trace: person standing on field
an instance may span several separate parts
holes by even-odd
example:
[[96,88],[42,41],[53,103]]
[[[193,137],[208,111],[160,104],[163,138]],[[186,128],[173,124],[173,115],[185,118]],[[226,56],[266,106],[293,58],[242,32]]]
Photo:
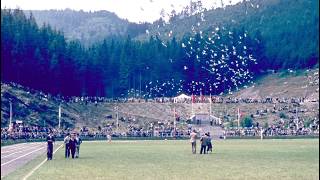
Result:
[[111,142],[111,135],[109,134],[107,134],[107,138],[108,142]]
[[76,139],[76,158],[80,157],[79,156],[80,145],[82,142],[82,140],[79,136],[79,134],[77,134]]
[[65,138],[64,138],[65,152],[65,158],[69,158],[70,154],[69,147],[70,135],[69,132]]
[[75,134],[71,134],[71,137],[69,141],[69,148],[71,152],[71,155],[74,160],[75,156],[76,148],[76,143]]
[[203,134],[205,135],[202,135],[201,139],[200,137],[201,147],[200,153],[201,155],[203,151],[203,154],[206,154],[207,140],[207,134]]
[[195,130],[193,130],[190,135],[190,140],[192,147],[192,153],[195,154],[196,154],[196,142],[197,134]]
[[210,135],[210,132],[208,132],[207,135],[207,153],[210,151],[212,154],[212,142],[211,141],[212,139]]
[[47,160],[52,160],[53,152],[53,144],[55,141],[54,137],[53,136],[52,132],[50,132],[47,138]]

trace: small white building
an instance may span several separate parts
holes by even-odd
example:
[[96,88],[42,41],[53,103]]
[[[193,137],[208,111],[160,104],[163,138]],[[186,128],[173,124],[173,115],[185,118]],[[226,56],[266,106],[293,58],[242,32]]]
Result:
[[180,103],[185,102],[191,100],[191,97],[184,94],[182,94],[176,97],[174,97],[174,103]]

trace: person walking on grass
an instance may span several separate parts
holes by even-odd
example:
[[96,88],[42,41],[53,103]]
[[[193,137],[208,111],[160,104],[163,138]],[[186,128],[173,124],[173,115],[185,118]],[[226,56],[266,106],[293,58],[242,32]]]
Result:
[[80,144],[82,143],[82,139],[80,138],[79,134],[77,134],[76,139],[76,156],[74,157],[78,158],[79,156]]
[[108,132],[107,137],[107,141],[110,142],[111,142],[111,136]]
[[65,158],[69,158],[70,154],[69,147],[70,135],[69,132],[65,138],[64,138],[65,152]]
[[212,144],[211,139],[212,141],[210,134],[210,132],[208,132],[207,135],[207,153],[210,151],[212,154]]
[[192,147],[192,153],[195,154],[196,154],[196,142],[197,134],[195,130],[193,130],[190,134],[190,140]]
[[71,155],[74,160],[75,156],[76,148],[76,143],[75,134],[73,134],[75,133],[71,134],[71,137],[69,141],[69,150],[71,151]]
[[207,134],[206,133],[202,135],[200,139],[201,145],[201,147],[200,154],[204,153],[202,154],[206,154],[207,140]]
[[52,132],[50,132],[47,138],[47,160],[52,160],[53,152],[53,145],[55,141],[54,137],[53,136]]

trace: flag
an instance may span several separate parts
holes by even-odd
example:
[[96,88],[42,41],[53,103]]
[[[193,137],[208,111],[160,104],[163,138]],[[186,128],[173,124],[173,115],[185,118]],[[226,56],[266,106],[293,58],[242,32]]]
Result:
[[174,116],[176,121],[179,121],[180,120],[179,115],[174,107]]
[[238,108],[238,117],[240,118],[244,116],[246,114],[243,112]]
[[192,103],[195,103],[195,95],[192,94]]
[[201,91],[200,90],[200,95],[201,103],[205,102],[204,101],[204,97]]

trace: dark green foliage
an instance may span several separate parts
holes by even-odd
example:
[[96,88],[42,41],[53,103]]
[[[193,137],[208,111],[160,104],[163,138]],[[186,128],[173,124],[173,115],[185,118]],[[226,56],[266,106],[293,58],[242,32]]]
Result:
[[54,28],[60,30],[64,32],[66,38],[70,40],[79,40],[83,44],[87,46],[92,45],[103,40],[108,37],[115,36],[123,36],[129,34],[133,37],[145,32],[148,25],[147,23],[141,24],[131,23],[126,20],[121,19],[115,14],[111,12],[106,11],[88,12],[81,11],[76,11],[69,9],[63,10],[41,10],[25,11],[26,15],[32,13],[38,25],[41,26],[45,23],[45,24],[49,24]]
[[269,126],[268,122],[265,122],[264,127],[264,128],[268,128]]
[[287,119],[287,115],[283,112],[280,112],[279,117],[283,119]]
[[[203,31],[217,27],[224,27],[240,29],[245,29],[251,37],[261,40],[262,42],[257,53],[260,57],[256,57],[261,61],[260,67],[267,69],[293,68],[295,69],[311,67],[319,63],[319,0],[252,0],[248,1],[244,1],[235,5],[203,12],[205,21],[200,23],[199,29]],[[186,33],[191,33],[192,25],[196,27],[201,15],[200,13],[190,16],[186,11],[176,15],[168,25],[158,28],[156,23],[149,27],[150,34],[152,35],[160,33],[162,35],[167,33],[171,30],[178,39],[182,39]],[[145,39],[147,36],[140,36],[139,39]],[[167,36],[162,36],[163,39],[168,38]]]
[[242,127],[252,127],[253,125],[253,121],[251,117],[249,116],[244,117],[241,121],[242,122],[240,122]]
[[[249,82],[262,70],[284,68],[303,68],[317,65],[319,60],[319,49],[318,20],[319,14],[318,1],[304,0],[291,1],[287,0],[261,0],[241,3],[235,6],[205,12],[205,20],[198,28],[203,31],[203,37],[207,38],[217,26],[221,29],[218,33],[221,38],[214,41],[230,50],[235,46],[238,55],[244,57],[250,54],[258,64],[250,63],[241,66],[244,73],[247,69],[252,77],[245,79],[237,76],[232,70],[239,68],[232,65],[240,59],[230,51],[224,52],[230,54],[227,64],[232,69],[217,67],[217,72],[210,72],[213,62],[206,63],[210,60],[219,60],[223,52],[214,44],[208,44],[209,48],[218,54],[217,59],[210,57],[210,53],[197,58],[195,54],[188,56],[189,50],[181,47],[182,43],[187,44],[190,38],[195,39],[189,43],[194,49],[205,47],[206,43],[199,34],[190,35],[187,30],[200,19],[198,14],[180,19],[181,14],[173,15],[169,25],[163,26],[163,22],[159,20],[149,27],[150,34],[155,34],[157,30],[162,34],[172,29],[173,34],[171,39],[155,36],[145,36],[143,41],[139,41],[134,37],[145,31],[147,24],[132,24],[124,23],[127,29],[119,34],[103,34],[104,29],[92,31],[92,42],[84,42],[87,44],[94,43],[90,46],[85,46],[83,42],[77,41],[66,32],[65,27],[82,26],[83,21],[90,21],[93,27],[99,26],[98,22],[106,16],[114,17],[114,14],[103,12],[89,13],[68,11],[35,11],[37,18],[42,18],[43,23],[52,13],[64,19],[60,24],[65,33],[56,30],[47,24],[38,26],[32,14],[25,16],[22,10],[1,10],[1,80],[5,82],[13,81],[32,88],[55,94],[62,94],[66,96],[97,96],[116,97],[120,96],[129,97],[135,97],[139,96],[148,97],[174,96],[181,92],[192,94],[217,94],[226,90],[232,90]],[[89,37],[87,29],[78,31],[82,33],[80,41]],[[247,32],[247,37],[241,40],[241,47],[236,46],[240,36]],[[245,44],[247,48],[247,55],[241,49]],[[224,76],[225,80],[219,77],[217,73]],[[231,82],[232,78],[236,79],[237,83]],[[196,82],[204,83],[204,86],[194,83]],[[58,28],[59,22],[53,25]],[[160,25],[159,30],[154,28]],[[257,6],[259,3],[259,8],[251,8]],[[98,43],[94,38],[99,39]]]

